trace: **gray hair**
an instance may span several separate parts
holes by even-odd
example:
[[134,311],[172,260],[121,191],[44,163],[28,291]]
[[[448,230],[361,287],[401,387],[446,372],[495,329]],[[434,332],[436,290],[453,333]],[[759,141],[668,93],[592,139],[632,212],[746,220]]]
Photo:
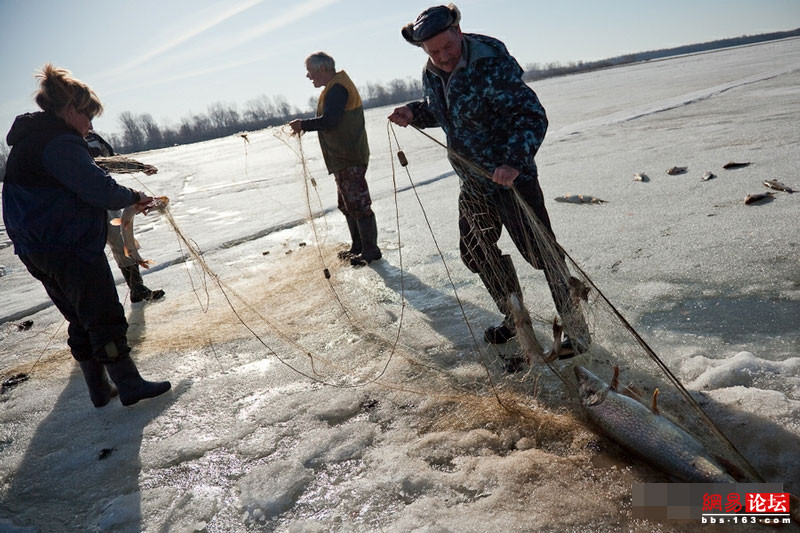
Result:
[[335,72],[335,60],[329,55],[321,51],[310,55],[305,59],[306,68],[310,71],[318,71],[322,70],[331,72]]

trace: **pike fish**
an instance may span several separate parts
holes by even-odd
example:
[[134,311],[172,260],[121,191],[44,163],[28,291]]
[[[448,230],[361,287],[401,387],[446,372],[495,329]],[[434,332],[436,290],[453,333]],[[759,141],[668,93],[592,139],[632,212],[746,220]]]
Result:
[[654,393],[650,409],[633,399],[617,392],[618,382],[618,366],[614,372],[612,383],[608,384],[581,366],[575,366],[574,370],[578,382],[579,400],[588,418],[605,433],[622,446],[638,454],[650,463],[667,473],[687,482],[734,483],[734,479],[709,453],[702,444],[683,429],[659,414],[656,402],[658,388]]
[[[124,208],[121,218],[114,218],[109,222],[115,226],[121,226],[122,235],[125,255],[135,260],[141,266],[147,269],[156,262],[143,259],[138,252],[140,246],[133,233],[133,218],[137,213],[136,204]],[[143,212],[146,213],[153,209],[163,210],[169,202],[168,197],[163,196],[154,198],[147,206]]]

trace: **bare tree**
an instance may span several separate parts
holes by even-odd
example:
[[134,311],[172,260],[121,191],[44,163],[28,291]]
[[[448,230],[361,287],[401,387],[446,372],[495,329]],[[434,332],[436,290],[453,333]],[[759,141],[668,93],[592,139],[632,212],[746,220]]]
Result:
[[265,122],[272,118],[276,115],[275,107],[271,99],[265,95],[261,95],[260,97],[247,101],[244,116],[245,120],[255,123],[260,123]]
[[139,116],[139,121],[140,129],[144,132],[146,140],[144,146],[148,149],[153,149],[160,148],[164,146],[162,133],[159,127],[150,114],[146,113]]
[[283,120],[284,120],[293,114],[293,110],[284,95],[278,95],[273,97],[274,103],[275,103],[276,115]]
[[145,134],[142,130],[136,117],[131,112],[125,111],[119,115],[119,120],[122,127],[123,143],[127,151],[138,151],[143,149],[145,144]]

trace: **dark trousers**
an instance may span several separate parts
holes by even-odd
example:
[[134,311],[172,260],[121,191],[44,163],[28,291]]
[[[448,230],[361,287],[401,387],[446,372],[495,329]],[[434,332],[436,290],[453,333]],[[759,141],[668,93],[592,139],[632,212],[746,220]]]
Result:
[[[479,275],[504,315],[508,316],[508,309],[504,302],[511,292],[518,292],[519,284],[509,257],[504,258],[497,243],[505,226],[514,244],[526,261],[536,268],[543,270],[557,309],[562,316],[571,309],[567,282],[569,274],[562,252],[546,253],[546,244],[537,240],[529,218],[511,189],[499,190],[488,196],[472,195],[462,191],[459,197],[459,222],[461,259],[469,270]],[[514,184],[520,196],[540,222],[543,229],[555,239],[544,203],[543,195],[537,180]]]
[[371,199],[366,178],[365,178],[367,167],[354,166],[343,169],[334,173],[335,180],[337,185],[338,208],[345,215],[357,220],[369,217],[373,215],[371,207]]
[[119,347],[127,349],[126,336],[128,326],[123,307],[120,303],[113,277],[105,254],[101,252],[89,259],[66,253],[37,253],[19,256],[31,274],[42,283],[52,301],[69,323],[68,341],[73,357],[79,361],[90,360],[94,355],[103,360],[106,346],[111,340]]

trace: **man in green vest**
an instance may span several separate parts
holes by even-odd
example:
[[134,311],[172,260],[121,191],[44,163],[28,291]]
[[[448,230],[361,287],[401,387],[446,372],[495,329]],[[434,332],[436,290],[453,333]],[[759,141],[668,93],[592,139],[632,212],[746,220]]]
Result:
[[334,59],[324,52],[316,52],[305,60],[307,75],[315,87],[324,87],[318,102],[316,118],[303,120],[297,119],[289,123],[294,133],[317,131],[321,149],[329,174],[334,174],[338,193],[338,208],[346,217],[352,241],[351,249],[339,253],[339,257],[355,266],[362,266],[382,257],[377,241],[377,228],[375,216],[371,208],[371,200],[365,176],[369,159],[369,149],[365,125],[362,101],[356,87],[344,71],[336,71]]

